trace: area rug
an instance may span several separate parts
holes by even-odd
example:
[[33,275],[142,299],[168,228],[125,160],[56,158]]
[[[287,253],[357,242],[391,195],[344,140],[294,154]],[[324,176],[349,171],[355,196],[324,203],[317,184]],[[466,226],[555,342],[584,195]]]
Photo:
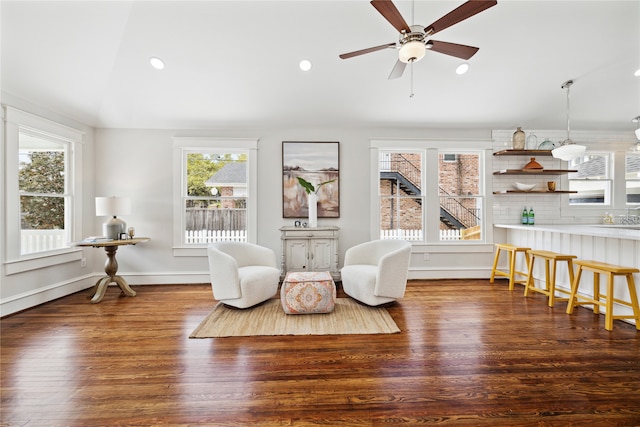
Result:
[[216,337],[280,335],[330,335],[353,334],[388,334],[401,332],[385,308],[375,308],[362,305],[348,298],[337,298],[334,310],[330,313],[320,314],[308,314],[288,315],[284,313],[279,299],[273,299],[253,308],[241,310],[227,307],[221,303],[217,304],[210,313],[191,334],[189,338],[211,338]]

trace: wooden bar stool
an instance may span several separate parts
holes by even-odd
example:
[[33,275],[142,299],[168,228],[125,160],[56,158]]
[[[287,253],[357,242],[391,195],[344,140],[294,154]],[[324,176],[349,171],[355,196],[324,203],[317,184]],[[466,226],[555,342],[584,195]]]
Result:
[[[529,256],[527,252],[530,248],[517,246],[509,244],[496,243],[496,252],[490,279],[490,283],[494,283],[495,275],[509,277],[509,290],[514,290],[514,283],[526,284],[527,272],[516,271],[516,255],[521,252],[524,256],[528,268],[529,265]],[[497,269],[499,258],[501,251],[506,251],[508,257],[509,272],[503,271]],[[516,280],[516,274],[526,277],[521,280]]]
[[[568,270],[569,282],[569,286],[573,285],[574,277],[573,260],[578,257],[574,255],[569,255],[543,250],[529,250],[528,252],[530,259],[527,281],[525,285],[524,296],[527,297],[530,291],[538,292],[548,297],[548,306],[553,308],[555,301],[568,301],[569,298],[556,298],[554,293],[558,292],[570,295],[571,292],[563,289],[556,289],[555,285],[556,283],[557,261],[566,261]],[[545,288],[536,288],[533,276],[534,263],[536,258],[544,259],[545,263]]]
[[[640,331],[640,312],[633,274],[640,272],[637,268],[626,267],[595,261],[590,261],[579,260],[575,262],[578,268],[572,288],[567,309],[567,314],[572,314],[575,305],[593,304],[593,310],[595,314],[600,314],[600,306],[605,307],[605,329],[611,331],[613,328],[613,319],[635,319],[636,329]],[[593,282],[594,286],[593,292],[594,298],[590,298],[586,296],[577,294],[583,269],[594,272],[594,278]],[[624,301],[614,298],[613,290],[614,280],[615,276],[626,276],[631,302]],[[620,315],[614,316],[613,311],[613,302],[615,302],[633,308],[633,315]],[[600,294],[600,274],[607,274],[607,287],[606,294]],[[605,303],[599,299],[602,297],[607,298]]]

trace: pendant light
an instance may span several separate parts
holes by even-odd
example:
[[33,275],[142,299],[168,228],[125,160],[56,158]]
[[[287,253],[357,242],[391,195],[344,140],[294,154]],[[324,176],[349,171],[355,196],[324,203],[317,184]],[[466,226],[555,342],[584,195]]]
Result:
[[566,111],[567,121],[567,138],[561,142],[559,147],[552,150],[552,155],[554,158],[558,158],[562,160],[569,161],[574,159],[584,154],[586,150],[586,146],[574,144],[570,137],[570,88],[573,83],[571,79],[561,85],[561,89],[567,89],[567,107]]

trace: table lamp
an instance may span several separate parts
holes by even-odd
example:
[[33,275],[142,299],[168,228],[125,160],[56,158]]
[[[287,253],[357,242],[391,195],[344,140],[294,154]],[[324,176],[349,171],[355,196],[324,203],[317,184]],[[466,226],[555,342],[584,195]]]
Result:
[[127,197],[96,197],[95,201],[96,205],[96,216],[108,216],[113,217],[103,224],[103,235],[107,238],[116,240],[120,239],[120,234],[127,232],[126,222],[121,219],[117,218],[117,215],[127,215],[131,213],[131,200]]

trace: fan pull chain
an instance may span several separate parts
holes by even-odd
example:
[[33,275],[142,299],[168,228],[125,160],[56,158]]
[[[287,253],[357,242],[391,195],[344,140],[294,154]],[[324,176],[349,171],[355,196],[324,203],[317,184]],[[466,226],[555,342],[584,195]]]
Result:
[[414,92],[413,85],[414,81],[413,76],[413,71],[414,67],[413,66],[413,62],[411,62],[410,67],[410,74],[411,72],[410,81],[410,93],[409,97],[412,98],[414,97]]

